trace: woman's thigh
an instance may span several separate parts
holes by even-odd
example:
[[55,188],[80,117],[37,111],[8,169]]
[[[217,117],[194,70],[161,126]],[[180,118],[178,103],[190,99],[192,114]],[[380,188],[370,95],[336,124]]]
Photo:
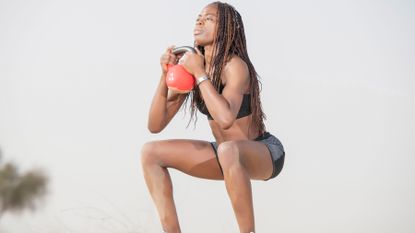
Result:
[[248,173],[250,178],[253,179],[265,180],[269,178],[273,172],[273,164],[270,152],[265,144],[257,141],[247,140],[238,140],[234,141],[230,141],[224,142],[218,146],[218,154],[223,170],[227,163],[230,167],[235,161],[241,163]]
[[176,139],[170,139],[168,140],[152,141],[145,144],[142,149],[142,159],[152,161],[163,167],[177,169],[189,175],[201,178],[210,179],[223,179],[223,177],[213,149],[209,142],[198,140]]

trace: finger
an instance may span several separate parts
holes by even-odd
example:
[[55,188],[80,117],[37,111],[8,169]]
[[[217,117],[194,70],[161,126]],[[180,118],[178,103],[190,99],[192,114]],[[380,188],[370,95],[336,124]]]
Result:
[[172,50],[177,46],[173,45],[170,45],[166,50],[167,53],[172,53]]
[[187,53],[184,53],[180,59],[181,64],[182,63],[186,61],[188,59],[192,59],[192,54],[194,53],[190,52],[185,52]]
[[167,56],[164,54],[163,54],[160,59],[161,64],[162,63],[166,63],[167,59]]
[[170,54],[166,53],[164,54],[163,55],[160,60],[162,62],[160,63],[167,64],[168,64],[170,60]]
[[168,61],[169,64],[175,64],[176,62],[176,56],[173,54],[169,54]]
[[203,57],[203,55],[199,49],[198,50],[197,45],[195,48],[196,52],[198,55],[202,55]]
[[187,56],[185,55],[187,54],[183,54],[178,61],[178,64],[183,64],[183,63],[185,60]]
[[162,61],[166,63],[170,60],[170,58],[171,54],[167,53],[163,54],[163,56],[161,58]]

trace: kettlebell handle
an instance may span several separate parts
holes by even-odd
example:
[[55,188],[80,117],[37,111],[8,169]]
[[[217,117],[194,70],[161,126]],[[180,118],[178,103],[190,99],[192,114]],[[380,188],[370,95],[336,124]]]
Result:
[[184,52],[189,52],[196,53],[196,51],[193,47],[187,46],[180,46],[182,47],[177,47],[172,50],[172,53],[176,55],[179,54],[186,53]]

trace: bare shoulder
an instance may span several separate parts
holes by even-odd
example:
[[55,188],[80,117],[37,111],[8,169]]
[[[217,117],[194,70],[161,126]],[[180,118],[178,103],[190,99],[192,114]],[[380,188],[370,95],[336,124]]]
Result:
[[224,68],[224,77],[223,77],[225,84],[228,82],[234,82],[236,81],[241,83],[242,84],[249,83],[249,70],[247,65],[245,61],[238,56],[232,56],[232,57],[226,64]]

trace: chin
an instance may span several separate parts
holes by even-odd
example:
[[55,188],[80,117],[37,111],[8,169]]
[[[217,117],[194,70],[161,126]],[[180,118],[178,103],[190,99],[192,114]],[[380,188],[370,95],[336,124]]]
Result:
[[195,36],[194,39],[195,45],[203,46],[202,43],[203,45],[203,41],[201,40],[199,40],[201,39]]
[[210,40],[206,40],[208,39],[200,35],[195,35],[194,38],[195,44],[200,46],[204,46],[209,44],[213,41]]
[[210,41],[199,40],[196,38],[195,38],[194,42],[195,40],[195,45],[204,47],[205,46],[213,43]]

